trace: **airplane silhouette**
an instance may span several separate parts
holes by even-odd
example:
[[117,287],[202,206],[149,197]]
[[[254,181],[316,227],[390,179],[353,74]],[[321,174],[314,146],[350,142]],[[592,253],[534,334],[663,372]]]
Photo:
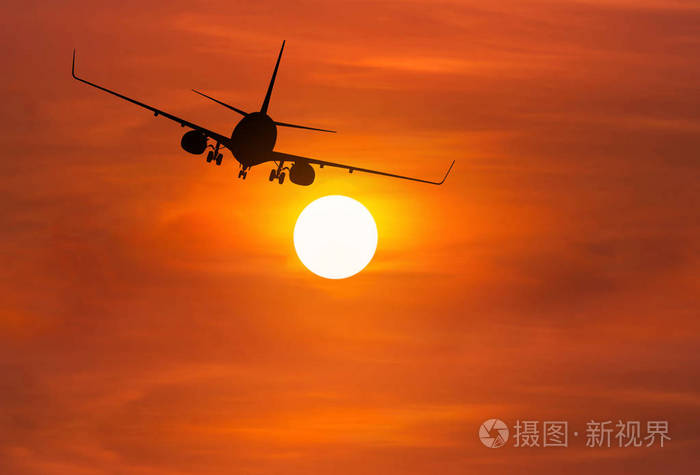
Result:
[[[73,53],[72,75],[74,79],[152,111],[155,116],[163,116],[193,130],[186,132],[181,139],[181,145],[184,150],[193,154],[203,154],[207,148],[211,148],[207,156],[207,161],[221,165],[224,156],[219,152],[222,146],[229,149],[240,165],[239,178],[245,179],[249,170],[253,167],[268,162],[274,163],[276,167],[271,170],[268,181],[277,180],[280,185],[285,181],[285,170],[289,171],[289,178],[294,184],[306,186],[312,184],[315,178],[315,171],[312,165],[318,165],[321,169],[325,166],[347,169],[351,173],[357,171],[436,185],[443,184],[454,164],[454,160],[441,181],[433,181],[394,174],[279,152],[273,150],[277,136],[277,126],[335,133],[335,131],[275,121],[267,113],[273,88],[285,44],[284,40],[265,96],[260,111],[249,113],[193,89],[198,94],[234,111],[243,116],[233,130],[231,137],[227,137],[166,112],[81,78],[75,74],[75,49]],[[210,138],[216,145],[209,143]],[[284,165],[291,162],[291,167]]]

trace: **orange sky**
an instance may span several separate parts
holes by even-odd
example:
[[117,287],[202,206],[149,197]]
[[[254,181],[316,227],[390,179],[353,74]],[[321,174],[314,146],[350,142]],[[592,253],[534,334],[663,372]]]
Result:
[[[682,473],[699,471],[700,397],[698,239],[700,120],[700,8],[696,2],[649,0],[377,2],[127,2],[109,8],[85,1],[8,3],[0,20],[0,48],[3,57],[0,183],[0,474],[333,474]],[[220,168],[180,150],[181,127],[70,79],[71,49],[78,49],[78,71],[86,77],[228,135],[238,116],[189,92],[193,86],[249,111],[260,105],[282,38],[288,41],[269,111],[274,119],[337,129],[337,135],[280,129],[277,150],[436,179],[453,158],[458,162],[443,188],[325,169],[311,188],[268,184],[269,167],[254,169],[242,183],[228,152]],[[364,203],[376,218],[380,241],[374,261],[360,274],[344,281],[323,281],[302,267],[293,250],[294,221],[305,205],[325,194],[346,194]],[[476,437],[479,423],[494,416],[506,421],[562,419],[583,434],[586,420],[669,420],[671,440],[664,449],[586,449],[581,438],[566,449],[486,449]]]

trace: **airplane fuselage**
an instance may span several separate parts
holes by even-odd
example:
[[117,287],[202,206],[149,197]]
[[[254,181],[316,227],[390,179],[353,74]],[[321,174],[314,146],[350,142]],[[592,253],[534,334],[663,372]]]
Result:
[[249,114],[239,121],[232,133],[229,148],[237,160],[245,167],[253,166],[269,160],[269,152],[272,152],[276,142],[277,132],[277,128],[273,120],[266,114],[262,112],[256,112]]

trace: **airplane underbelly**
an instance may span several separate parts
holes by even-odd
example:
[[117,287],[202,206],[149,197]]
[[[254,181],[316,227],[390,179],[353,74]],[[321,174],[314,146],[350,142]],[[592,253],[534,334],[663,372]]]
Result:
[[246,166],[250,166],[261,162],[266,155],[273,150],[276,140],[277,132],[273,121],[267,115],[257,115],[254,113],[241,120],[234,130],[231,139],[231,150],[238,160]]

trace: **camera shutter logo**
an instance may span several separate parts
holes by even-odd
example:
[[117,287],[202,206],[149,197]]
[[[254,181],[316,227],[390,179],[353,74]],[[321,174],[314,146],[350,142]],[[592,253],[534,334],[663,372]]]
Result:
[[508,439],[509,433],[507,425],[502,421],[498,419],[488,419],[479,427],[479,437],[481,441],[486,447],[493,448],[498,448],[504,446]]

